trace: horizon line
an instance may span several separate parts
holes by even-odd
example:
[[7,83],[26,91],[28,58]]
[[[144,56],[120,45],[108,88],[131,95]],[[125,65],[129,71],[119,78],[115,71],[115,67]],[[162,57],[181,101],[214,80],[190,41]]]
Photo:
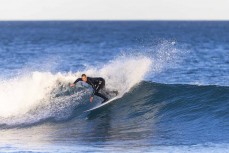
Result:
[[152,22],[153,21],[173,21],[177,22],[181,21],[186,22],[217,22],[228,22],[229,20],[229,19],[30,19],[26,20],[22,19],[19,19],[15,20],[0,20],[0,22],[31,22],[35,21],[39,22],[51,21],[55,22],[56,21],[73,21],[84,22],[89,21],[104,22],[104,21],[109,22],[118,21],[116,22],[129,21],[146,21]]

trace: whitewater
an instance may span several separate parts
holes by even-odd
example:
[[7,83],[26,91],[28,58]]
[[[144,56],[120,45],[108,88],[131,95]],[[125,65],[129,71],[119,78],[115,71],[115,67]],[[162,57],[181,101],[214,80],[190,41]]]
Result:
[[[138,57],[126,57],[122,56],[115,60],[111,61],[99,69],[95,67],[93,68],[89,68],[83,72],[79,71],[75,73],[70,72],[68,73],[61,73],[53,74],[49,72],[33,72],[24,76],[20,76],[9,80],[2,80],[0,84],[0,102],[1,100],[0,115],[1,120],[0,124],[12,125],[29,124],[35,123],[41,120],[48,118],[53,118],[57,120],[61,118],[66,118],[71,115],[71,113],[76,106],[82,102],[82,97],[85,97],[85,95],[90,94],[90,91],[81,91],[74,93],[74,89],[73,89],[68,85],[78,78],[84,73],[92,77],[103,77],[106,81],[106,88],[109,90],[115,90],[119,91],[119,96],[121,97],[131,89],[135,85],[142,81],[147,72],[149,72],[152,63],[150,59],[146,57],[142,56]],[[65,94],[68,92],[73,92],[73,94]],[[72,110],[69,108],[73,108]]]

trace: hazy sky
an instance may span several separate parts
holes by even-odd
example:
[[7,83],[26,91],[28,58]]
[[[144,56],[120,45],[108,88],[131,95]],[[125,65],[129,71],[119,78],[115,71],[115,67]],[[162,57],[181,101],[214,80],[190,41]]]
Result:
[[229,20],[229,0],[0,0],[0,20],[123,20],[127,19],[136,20]]

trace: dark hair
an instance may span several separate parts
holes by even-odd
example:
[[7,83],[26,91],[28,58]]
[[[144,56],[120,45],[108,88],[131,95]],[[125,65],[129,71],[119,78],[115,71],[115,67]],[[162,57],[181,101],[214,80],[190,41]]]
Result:
[[82,74],[81,77],[86,77],[86,74]]

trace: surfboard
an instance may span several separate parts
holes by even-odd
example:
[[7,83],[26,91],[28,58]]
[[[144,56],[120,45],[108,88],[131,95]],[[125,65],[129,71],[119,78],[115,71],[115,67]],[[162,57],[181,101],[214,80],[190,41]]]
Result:
[[85,111],[83,112],[87,112],[95,110],[104,106],[115,100],[119,98],[118,96],[112,98],[106,102],[92,108]]

